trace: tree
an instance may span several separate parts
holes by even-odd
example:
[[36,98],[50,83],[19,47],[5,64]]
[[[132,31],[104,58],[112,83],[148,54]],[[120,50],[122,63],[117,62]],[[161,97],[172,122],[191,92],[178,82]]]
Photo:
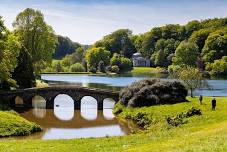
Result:
[[206,62],[213,62],[215,60],[223,58],[221,57],[227,55],[227,28],[225,28],[214,32],[210,34],[205,42],[205,44],[203,50],[202,49],[203,58],[205,61]]
[[167,59],[165,55],[163,50],[159,50],[155,56],[155,61],[154,62],[155,66],[166,67],[167,65]]
[[98,69],[99,71],[104,73],[105,71],[105,66],[103,61],[100,61],[98,65]]
[[68,37],[64,37],[59,35],[57,37],[56,50],[55,48],[54,58],[56,59],[60,59],[66,56],[67,55],[74,53],[74,51],[81,47],[82,46],[78,43],[71,41]]
[[193,67],[189,66],[184,66],[186,67],[181,68],[175,76],[180,80],[181,80],[186,87],[187,88],[190,90],[191,96],[192,98],[193,96],[193,91],[198,88],[207,87],[208,87],[208,86],[207,82],[205,78],[203,78],[202,73],[197,69]]
[[130,59],[123,57],[120,56],[120,54],[115,53],[111,59],[110,61],[110,65],[113,66],[117,66],[119,68],[119,72],[126,72],[132,70],[132,63]]
[[226,75],[227,73],[227,56],[223,56],[222,58],[218,60],[214,60],[214,63],[212,63],[207,67],[211,66],[210,67],[209,71],[210,70],[212,75],[220,76],[221,75]]
[[81,63],[76,63],[70,66],[70,71],[73,72],[85,72],[85,69]]
[[106,36],[101,40],[95,43],[95,47],[103,47],[111,52],[111,54],[117,53],[129,58],[136,52],[135,46],[133,44],[130,38],[133,32],[128,29],[120,29]]
[[18,60],[18,64],[13,73],[12,72],[12,77],[16,79],[17,81],[17,85],[21,87],[19,88],[28,88],[32,86],[35,86],[35,78],[33,73],[33,69],[31,57],[27,50],[24,48],[23,47],[20,51],[20,53],[17,59]]
[[109,64],[110,58],[110,52],[106,50],[103,48],[99,47],[99,48],[94,47],[89,49],[88,49],[85,55],[85,58],[87,62],[88,66],[89,69],[94,68],[96,68],[97,70],[98,64],[101,61],[103,61],[105,66],[107,66]]
[[[15,35],[17,35],[24,49],[28,52],[31,57],[32,69],[28,70],[29,73],[29,71],[38,75],[41,71],[41,69],[45,67],[47,63],[51,63],[53,53],[55,49],[56,39],[53,29],[48,25],[46,23],[44,20],[43,14],[39,11],[34,10],[30,8],[27,8],[22,12],[17,15],[16,19],[13,24],[14,30]],[[14,78],[18,81],[20,81],[19,78]],[[35,81],[33,80],[27,80],[30,81]]]
[[21,46],[19,42],[17,37],[14,34],[10,33],[4,25],[2,18],[1,16],[0,19],[0,68],[0,83],[5,84],[6,84],[7,89],[9,84],[11,86],[16,86],[16,81],[12,79],[12,75],[11,74],[17,65],[17,58],[19,54],[19,49],[20,51]]
[[194,43],[186,41],[182,41],[184,42],[181,42],[179,46],[178,46],[176,50],[175,55],[173,58],[173,64],[176,65],[184,66],[185,65],[194,66],[195,68],[196,64],[197,58],[199,54],[198,46]]

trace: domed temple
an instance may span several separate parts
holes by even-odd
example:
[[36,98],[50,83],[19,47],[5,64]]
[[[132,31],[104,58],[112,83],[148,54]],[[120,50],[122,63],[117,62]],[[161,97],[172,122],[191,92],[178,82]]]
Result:
[[132,56],[132,60],[134,68],[135,67],[150,67],[150,59],[144,58],[141,53],[134,53]]

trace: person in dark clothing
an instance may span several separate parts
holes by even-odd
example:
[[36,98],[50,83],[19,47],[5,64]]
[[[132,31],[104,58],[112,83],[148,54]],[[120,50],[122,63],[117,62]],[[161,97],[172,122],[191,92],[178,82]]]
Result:
[[216,100],[217,99],[213,98],[212,103],[212,110],[214,111],[216,107]]
[[203,96],[201,95],[200,94],[199,100],[201,105],[202,105]]

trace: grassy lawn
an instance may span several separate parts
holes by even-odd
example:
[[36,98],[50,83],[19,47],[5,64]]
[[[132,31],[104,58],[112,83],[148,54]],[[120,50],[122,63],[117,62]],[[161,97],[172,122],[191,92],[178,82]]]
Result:
[[146,67],[133,67],[133,70],[130,72],[135,75],[144,74],[148,75],[153,74],[160,74],[160,72],[164,69],[160,68]]
[[[183,151],[192,152],[227,152],[227,98],[221,97],[217,98],[217,111],[211,111],[211,97],[204,97],[204,105],[199,105],[198,98],[187,98],[192,102],[169,105],[165,105],[133,109],[124,109],[120,116],[123,117],[127,115],[133,115],[140,112],[148,114],[152,119],[152,125],[150,125],[144,133],[137,133],[132,135],[120,137],[99,138],[62,140],[46,140],[48,141],[40,140],[9,140],[5,139],[0,141],[0,151],[15,151],[19,152],[30,151],[54,151],[58,152],[71,151],[77,151],[81,152],[85,151],[100,152],[104,151],[113,152],[111,151],[147,152],[157,151],[164,152],[179,152]],[[167,124],[166,119],[167,116],[174,116],[191,108],[193,106],[202,109],[202,116],[194,116],[187,119],[188,123],[175,127],[171,127]]]
[[28,135],[35,132],[40,131],[42,131],[41,130],[40,126],[39,126],[34,123],[30,122],[23,118],[19,116],[20,115],[13,111],[0,111],[0,137],[15,136]]

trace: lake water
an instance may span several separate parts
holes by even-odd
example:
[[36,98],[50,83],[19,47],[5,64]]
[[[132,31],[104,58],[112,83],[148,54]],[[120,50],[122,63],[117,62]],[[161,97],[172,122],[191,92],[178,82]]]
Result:
[[[60,94],[55,98],[54,103],[54,109],[45,109],[46,104],[44,99],[39,96],[34,97],[32,103],[34,108],[27,111],[19,111],[22,116],[28,120],[35,122],[43,127],[44,131],[40,133],[36,133],[30,136],[22,137],[16,137],[19,139],[29,138],[34,139],[61,139],[82,138],[95,137],[116,136],[120,136],[129,134],[132,127],[127,124],[120,122],[116,119],[112,113],[112,111],[115,102],[110,99],[106,99],[104,102],[104,106],[102,111],[97,110],[97,102],[94,98],[90,97],[86,97],[82,99],[81,104],[81,110],[74,110],[74,103],[73,99],[69,96],[64,94]],[[136,81],[150,77],[148,76],[103,76],[81,75],[59,75],[42,75],[41,79],[52,85],[67,84],[84,86],[82,87],[98,88],[114,90],[119,90],[124,87]],[[227,80],[208,80],[208,83],[211,89],[204,88],[196,90],[195,95],[213,96],[227,96]],[[20,98],[17,98],[18,102],[22,102]],[[169,80],[166,78],[160,78],[164,80]]]
[[54,103],[54,109],[45,109],[46,102],[43,98],[39,96],[35,96],[32,101],[33,109],[26,110],[20,109],[17,110],[21,115],[23,117],[30,121],[35,122],[43,127],[43,132],[33,134],[29,136],[17,137],[15,139],[61,139],[82,138],[95,137],[116,136],[120,136],[129,134],[130,132],[128,125],[117,120],[112,113],[115,102],[109,98],[104,100],[103,110],[97,110],[97,103],[95,99],[91,97],[86,97],[81,100],[81,110],[74,110],[74,102],[72,98],[64,94],[60,94],[55,98]]
[[[58,84],[74,84],[86,87],[97,88],[108,89],[115,90],[119,90],[124,87],[134,82],[142,79],[149,78],[149,76],[102,76],[82,75],[63,75],[65,74],[60,75],[56,74],[57,75],[42,75],[42,79],[53,85]],[[209,88],[202,88],[195,91],[195,95],[214,96],[227,96],[227,80],[207,80],[209,85]],[[164,80],[170,79],[166,78],[160,78]]]

